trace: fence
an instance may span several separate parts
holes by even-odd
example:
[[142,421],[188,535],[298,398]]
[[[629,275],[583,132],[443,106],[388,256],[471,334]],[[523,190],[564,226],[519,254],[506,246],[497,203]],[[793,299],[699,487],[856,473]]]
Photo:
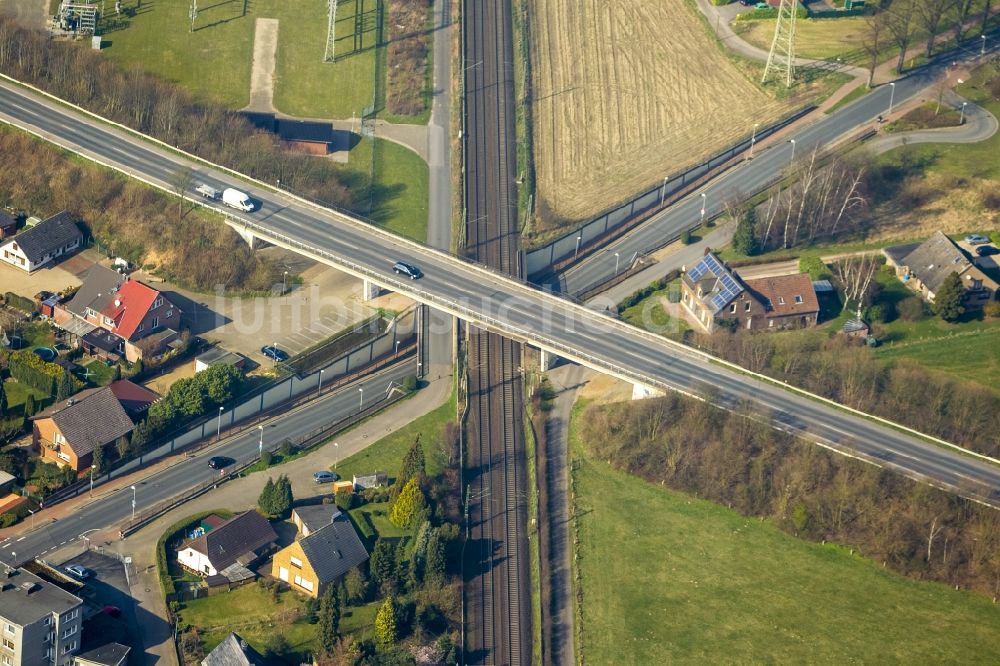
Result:
[[712,170],[728,162],[736,156],[750,149],[751,144],[764,139],[811,112],[816,107],[807,106],[775,124],[761,130],[713,156],[705,162],[668,177],[666,184],[659,184],[637,195],[631,199],[578,228],[569,232],[547,245],[526,253],[526,271],[530,278],[546,273],[558,262],[573,258],[608,240],[608,236],[623,232],[630,227],[629,222],[638,221],[638,217],[659,207],[671,197],[698,180],[711,174]]
[[[132,472],[149,463],[199,443],[212,440],[233,431],[239,423],[261,418],[278,407],[287,407],[297,399],[310,394],[333,390],[354,379],[360,371],[371,371],[383,367],[396,359],[399,352],[409,352],[416,338],[418,319],[415,310],[409,310],[395,319],[384,334],[360,345],[324,367],[304,376],[290,375],[261,388],[217,413],[206,415],[195,422],[158,440],[152,449],[93,479],[95,486]],[[50,506],[90,491],[90,482],[87,478],[44,498],[44,506]]]

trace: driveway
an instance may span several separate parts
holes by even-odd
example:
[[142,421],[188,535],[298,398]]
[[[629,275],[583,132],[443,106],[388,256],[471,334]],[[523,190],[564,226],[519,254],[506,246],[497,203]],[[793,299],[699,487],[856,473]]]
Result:
[[0,291],[5,292],[9,291],[29,299],[41,291],[58,292],[70,287],[76,287],[82,284],[80,279],[72,272],[64,268],[62,264],[40,269],[30,274],[4,262],[0,262],[0,282],[3,286]]

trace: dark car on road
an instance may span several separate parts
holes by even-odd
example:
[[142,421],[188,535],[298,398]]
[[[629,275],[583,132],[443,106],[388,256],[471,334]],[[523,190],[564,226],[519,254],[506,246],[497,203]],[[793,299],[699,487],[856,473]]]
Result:
[[992,245],[982,245],[976,248],[976,254],[981,257],[986,256],[990,256],[1000,254],[1000,249]]
[[338,476],[334,473],[329,471],[316,471],[313,476],[316,483],[329,483],[337,480]]
[[417,267],[412,264],[402,261],[397,261],[393,267],[394,273],[405,275],[412,280],[421,278],[424,274]]
[[264,356],[277,362],[283,362],[289,360],[289,354],[275,346],[269,345],[261,348],[261,352]]
[[208,466],[213,469],[223,469],[235,462],[232,458],[221,456],[214,456],[208,459]]

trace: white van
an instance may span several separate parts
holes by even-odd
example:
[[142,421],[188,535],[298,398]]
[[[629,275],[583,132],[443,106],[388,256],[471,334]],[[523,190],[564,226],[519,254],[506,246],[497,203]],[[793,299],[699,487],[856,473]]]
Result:
[[250,212],[254,210],[254,205],[248,194],[233,188],[226,188],[222,194],[222,199],[223,203],[233,208],[246,212]]

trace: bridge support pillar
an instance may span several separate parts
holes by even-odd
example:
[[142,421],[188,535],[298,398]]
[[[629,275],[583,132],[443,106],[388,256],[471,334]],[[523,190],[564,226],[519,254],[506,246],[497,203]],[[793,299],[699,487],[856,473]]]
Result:
[[363,287],[362,300],[365,301],[373,300],[379,296],[381,292],[381,288],[379,286],[367,279],[363,279]]
[[249,245],[252,250],[255,250],[263,246],[264,243],[254,235],[253,231],[238,223],[227,221],[227,224]]
[[660,390],[640,384],[633,384],[632,400],[639,400],[654,397],[660,397],[664,395],[664,392]]
[[542,372],[548,371],[554,367],[559,357],[551,352],[544,350],[540,350],[540,358],[539,365]]

